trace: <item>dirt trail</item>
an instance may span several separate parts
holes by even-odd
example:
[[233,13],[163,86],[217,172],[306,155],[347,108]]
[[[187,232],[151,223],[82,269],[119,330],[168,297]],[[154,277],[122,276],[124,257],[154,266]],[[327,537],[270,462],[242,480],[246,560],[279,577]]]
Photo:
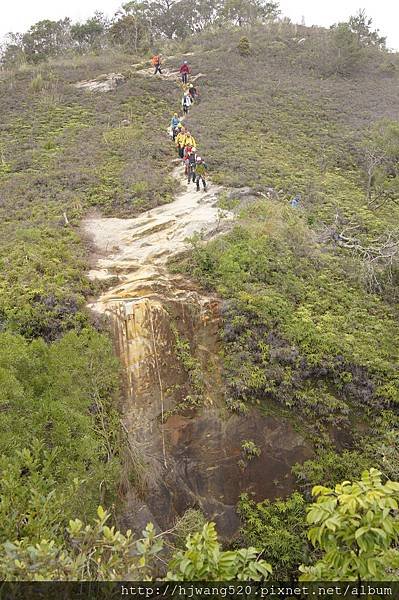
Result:
[[[123,525],[139,530],[150,520],[160,528],[169,527],[188,507],[197,507],[204,511],[208,519],[215,520],[222,535],[230,538],[240,525],[234,508],[241,492],[249,489],[258,500],[284,495],[293,489],[292,463],[311,457],[311,449],[286,420],[260,414],[254,409],[245,416],[232,415],[225,410],[222,375],[220,330],[222,325],[220,298],[206,294],[192,282],[168,271],[167,260],[189,248],[189,238],[198,233],[208,240],[228,229],[233,221],[233,213],[223,212],[223,219],[216,203],[222,188],[213,185],[208,192],[197,192],[193,184],[187,184],[181,166],[173,172],[184,187],[172,203],[163,205],[132,219],[92,218],[85,220],[85,229],[97,247],[96,264],[89,274],[92,279],[110,280],[110,288],[90,306],[92,310],[108,317],[120,357],[125,369],[126,392],[123,407],[123,422],[129,438],[128,442],[137,477],[134,485],[125,483],[125,503]],[[253,440],[261,450],[261,456],[242,468],[241,442],[246,439]]]
[[233,214],[219,209],[216,204],[221,188],[213,185],[208,192],[196,192],[194,183],[188,185],[180,167],[173,172],[187,190],[180,193],[172,203],[160,206],[132,219],[105,218],[95,218],[85,221],[85,230],[92,238],[97,248],[103,255],[97,262],[96,268],[90,271],[89,277],[93,279],[106,279],[117,276],[121,279],[122,283],[110,289],[96,302],[90,306],[97,312],[104,312],[110,309],[111,302],[128,298],[132,292],[136,298],[137,289],[144,287],[154,291],[169,284],[170,276],[165,266],[169,259],[181,253],[189,247],[189,239],[195,234],[201,234],[206,240],[219,233],[222,227],[233,218]]

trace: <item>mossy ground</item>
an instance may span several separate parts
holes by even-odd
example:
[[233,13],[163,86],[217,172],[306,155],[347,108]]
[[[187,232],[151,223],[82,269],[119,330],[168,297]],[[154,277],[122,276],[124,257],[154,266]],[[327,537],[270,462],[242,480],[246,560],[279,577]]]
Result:
[[[269,187],[276,191],[274,199],[262,197],[242,210],[236,226],[230,234],[208,244],[195,241],[191,257],[185,260],[182,268],[228,300],[224,330],[226,396],[265,407],[275,401],[299,415],[322,445],[331,443],[332,426],[352,431],[357,420],[375,416],[388,406],[395,412],[399,401],[399,380],[397,372],[399,328],[395,272],[393,284],[384,283],[378,291],[368,289],[365,264],[350,252],[323,241],[321,233],[333,224],[337,215],[357,227],[356,234],[366,246],[383,233],[395,229],[399,214],[398,204],[390,204],[376,210],[365,201],[365,182],[359,147],[367,127],[382,118],[399,119],[399,105],[395,99],[399,86],[398,76],[387,77],[374,63],[353,78],[332,77],[325,79],[317,72],[318,64],[307,65],[312,37],[308,38],[304,47],[297,45],[299,36],[289,30],[274,32],[280,48],[271,45],[270,31],[253,31],[249,38],[254,52],[244,59],[237,50],[239,34],[231,33],[224,48],[193,57],[193,68],[207,74],[200,87],[203,99],[190,116],[189,125],[198,135],[201,155],[209,162],[213,181],[235,188],[248,186],[264,194]],[[299,192],[302,196],[300,209],[292,209],[288,201]],[[200,50],[209,49],[210,39],[199,40]]]

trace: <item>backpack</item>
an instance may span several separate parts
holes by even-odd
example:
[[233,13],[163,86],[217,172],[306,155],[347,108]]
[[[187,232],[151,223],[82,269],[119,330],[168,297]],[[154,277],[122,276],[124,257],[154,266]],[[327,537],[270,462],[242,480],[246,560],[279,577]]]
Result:
[[199,163],[196,163],[196,174],[200,176],[201,177],[205,177],[206,175],[206,164],[203,162]]

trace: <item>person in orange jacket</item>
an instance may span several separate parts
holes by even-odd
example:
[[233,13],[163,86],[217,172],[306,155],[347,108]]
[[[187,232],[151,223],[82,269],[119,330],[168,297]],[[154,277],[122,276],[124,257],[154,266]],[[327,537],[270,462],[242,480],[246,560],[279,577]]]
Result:
[[154,74],[155,75],[158,73],[162,74],[161,66],[162,62],[162,56],[161,54],[159,55],[154,55],[151,60],[151,62],[155,69]]

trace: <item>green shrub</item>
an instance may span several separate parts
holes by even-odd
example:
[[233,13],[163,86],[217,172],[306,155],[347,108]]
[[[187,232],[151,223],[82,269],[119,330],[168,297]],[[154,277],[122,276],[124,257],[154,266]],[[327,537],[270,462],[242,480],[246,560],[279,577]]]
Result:
[[322,486],[314,487],[312,493],[317,499],[308,509],[307,523],[311,526],[307,536],[315,548],[320,549],[322,556],[311,566],[301,566],[302,574],[299,581],[355,581],[359,583],[367,581],[381,581],[395,579],[394,573],[399,563],[399,555],[397,547],[399,532],[397,514],[399,498],[399,483],[391,481],[382,482],[382,474],[374,468],[362,473],[361,480],[352,482],[346,481],[332,489]]
[[0,511],[0,541],[28,537],[32,543],[43,538],[56,538],[61,535],[67,519],[76,516],[85,517],[93,514],[100,500],[114,501],[116,481],[120,475],[121,447],[119,437],[119,418],[114,406],[118,385],[119,368],[109,340],[104,336],[91,330],[85,330],[81,334],[69,333],[55,344],[47,345],[40,339],[29,343],[21,337],[6,333],[0,334],[0,380],[3,392],[0,403],[2,417],[0,423]]
[[249,40],[247,37],[244,36],[240,38],[237,48],[240,55],[244,57],[249,56],[251,53],[251,48]]
[[41,72],[40,72],[31,80],[30,87],[34,92],[39,92],[43,90],[46,86],[46,84],[43,78],[43,76]]
[[107,581],[120,580],[128,573],[138,579],[146,579],[150,574],[157,555],[162,549],[162,540],[156,537],[154,527],[149,524],[144,531],[142,539],[134,540],[130,530],[124,534],[107,525],[111,515],[99,507],[93,524],[84,526],[79,519],[70,520],[63,540],[58,543],[45,539],[33,544],[28,538],[12,542],[5,542],[0,557],[0,576],[3,581]]
[[178,581],[188,581],[199,580],[208,581],[253,580],[263,580],[268,578],[272,571],[271,566],[265,561],[259,558],[257,550],[253,547],[232,551],[223,551],[219,542],[214,523],[206,523],[201,531],[187,538],[186,550],[175,553],[169,564],[169,569],[167,575],[167,580]]
[[308,546],[306,539],[306,503],[303,497],[298,493],[294,493],[286,499],[278,499],[274,501],[266,500],[257,503],[250,499],[248,494],[242,494],[238,503],[237,510],[241,520],[241,527],[240,531],[243,543],[253,545],[262,549],[264,555],[272,565],[274,577],[278,580],[292,580],[296,578],[299,565],[307,560]]
[[254,440],[243,440],[241,444],[241,448],[244,455],[247,460],[251,460],[256,457],[259,457],[261,453],[261,449],[252,441]]

